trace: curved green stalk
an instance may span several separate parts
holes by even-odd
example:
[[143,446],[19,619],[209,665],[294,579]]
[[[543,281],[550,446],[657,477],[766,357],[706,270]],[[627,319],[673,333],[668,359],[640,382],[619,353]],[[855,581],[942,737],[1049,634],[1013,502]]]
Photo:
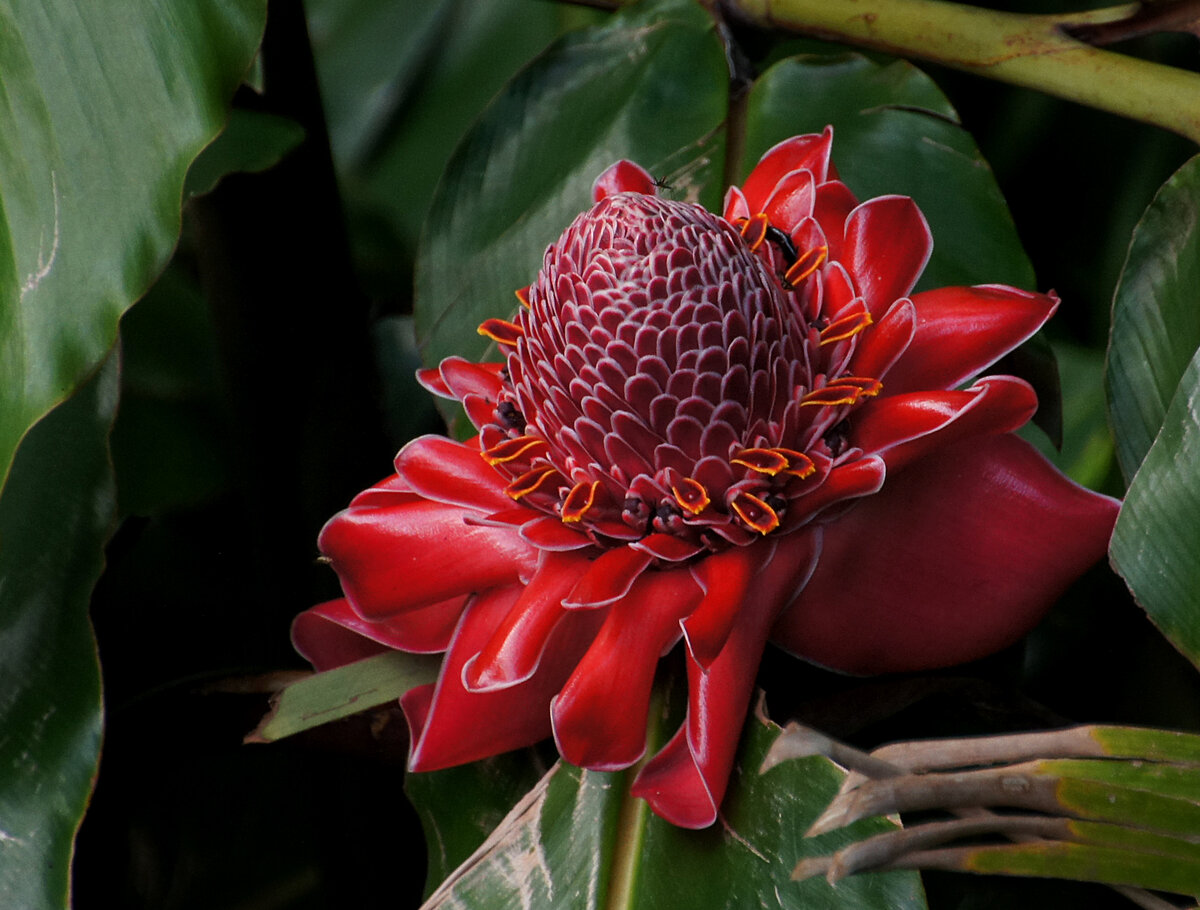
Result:
[[1200,75],[1100,49],[1070,36],[1066,27],[1099,25],[1128,19],[1141,7],[1136,3],[1069,15],[1025,15],[1000,12],[935,0],[725,0],[727,12],[761,26],[778,27],[930,61],[1043,92],[1174,131],[1200,144]]

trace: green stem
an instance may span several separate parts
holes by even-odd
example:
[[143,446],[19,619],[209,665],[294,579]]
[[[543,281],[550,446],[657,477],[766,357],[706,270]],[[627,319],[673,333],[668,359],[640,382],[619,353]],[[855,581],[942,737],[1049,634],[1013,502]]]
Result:
[[778,27],[921,59],[1033,89],[1167,129],[1200,143],[1200,75],[1093,47],[1067,34],[1066,28],[1116,22],[1133,16],[1141,7],[1135,3],[1070,15],[1027,15],[999,12],[937,0],[725,0],[726,12],[760,26]]

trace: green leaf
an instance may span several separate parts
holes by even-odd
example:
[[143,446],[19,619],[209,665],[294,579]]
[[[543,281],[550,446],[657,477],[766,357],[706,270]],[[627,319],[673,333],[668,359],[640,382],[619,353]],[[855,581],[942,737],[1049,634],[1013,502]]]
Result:
[[1128,255],[1114,298],[1107,373],[1110,416],[1116,441],[1116,455],[1126,479],[1131,481],[1159,433],[1181,379],[1200,343],[1200,156],[1187,162],[1159,191],[1134,231]]
[[186,0],[168,0],[155,4],[83,4],[70,0],[17,3],[0,1],[0,70],[4,73],[0,123],[0,374],[0,478],[6,477],[17,444],[28,428],[88,376],[114,342],[119,315],[144,292],[167,259],[179,233],[181,192],[188,164],[219,130],[229,97],[249,65],[264,26],[265,0],[222,0],[199,4]]
[[189,168],[184,188],[185,198],[210,192],[225,175],[235,172],[256,173],[270,168],[304,140],[305,132],[302,126],[288,118],[263,112],[235,109],[230,114],[228,125],[215,140],[202,151]]
[[271,742],[320,725],[341,719],[373,707],[394,701],[413,687],[435,681],[441,661],[440,655],[421,655],[395,651],[390,651],[337,668],[312,675],[286,686],[276,697],[270,712],[247,738],[247,742]]
[[1100,747],[1104,754],[1116,757],[1125,757],[1146,760],[1200,764],[1200,735],[1148,728],[1113,726],[1099,726],[1090,729],[1090,736]]
[[605,27],[580,31],[556,43],[515,78],[487,110],[456,152],[435,195],[417,266],[416,329],[426,363],[435,363],[452,353],[474,358],[483,355],[489,343],[474,331],[485,318],[515,311],[514,291],[528,285],[535,277],[545,249],[588,206],[592,181],[613,162],[626,157],[672,182],[676,195],[715,203],[717,189],[710,168],[721,160],[721,136],[714,133],[724,117],[728,76],[722,50],[709,18],[694,4],[686,2],[617,14]]
[[[948,852],[947,862],[929,865],[939,868],[978,873],[1063,878],[1145,888],[1192,895],[1200,894],[1200,863],[1175,857],[1131,850],[1132,842],[1124,841],[1116,846],[1047,842],[1024,845],[998,846]],[[1133,842],[1138,844],[1141,840],[1135,836]]]
[[563,22],[576,19],[585,11],[559,4],[509,0],[314,0],[306,4],[334,158],[338,170],[360,275],[375,295],[411,297],[412,260],[435,187],[462,135],[514,74],[559,35]]
[[748,725],[721,821],[704,831],[681,830],[652,815],[645,803],[627,796],[630,773],[587,772],[561,762],[518,804],[483,845],[436,890],[427,907],[546,908],[660,908],[720,906],[735,894],[738,906],[861,908],[924,908],[920,879],[910,872],[865,875],[839,884],[836,891],[824,881],[790,882],[790,872],[799,858],[835,849],[837,845],[892,826],[878,819],[818,838],[804,838],[804,831],[838,788],[844,774],[824,758],[789,762],[761,775],[757,771],[779,728],[754,718]]
[[111,528],[115,507],[115,491],[106,443],[117,400],[118,358],[114,353],[80,390],[34,426],[19,447],[8,484],[0,498],[0,708],[0,888],[5,906],[41,910],[67,907],[73,839],[87,804],[97,767],[101,733],[100,670],[87,612],[91,591],[103,568],[103,547]]
[[1110,559],[1138,602],[1167,638],[1194,664],[1200,667],[1200,520],[1200,350],[1195,351],[1164,416],[1162,428],[1129,486],[1110,545]]
[[491,757],[484,760],[433,772],[408,773],[405,778],[405,791],[419,815],[428,848],[428,867],[425,890],[426,897],[478,848],[523,797],[535,787],[547,771],[536,750],[521,750]]
[[934,237],[934,249],[919,288],[982,283],[1006,283],[1026,288],[1034,287],[1033,271],[1016,234],[1015,227],[993,175],[970,135],[959,125],[953,108],[928,76],[903,60],[880,64],[856,54],[792,56],[774,65],[755,82],[747,103],[745,151],[738,173],[744,175],[767,149],[790,136],[821,131],[827,125],[834,126],[833,159],[840,176],[861,200],[885,194],[911,195],[926,216]]

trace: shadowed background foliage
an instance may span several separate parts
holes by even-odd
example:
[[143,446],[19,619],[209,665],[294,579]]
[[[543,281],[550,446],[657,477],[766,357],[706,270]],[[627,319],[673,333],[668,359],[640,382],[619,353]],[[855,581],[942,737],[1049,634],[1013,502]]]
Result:
[[[326,518],[384,473],[400,443],[441,424],[430,400],[411,379],[419,360],[412,325],[414,262],[436,182],[461,137],[506,81],[566,30],[605,21],[605,13],[534,0],[311,0],[304,6],[272,2],[259,65],[234,100],[247,132],[224,137],[231,173],[186,204],[181,246],[155,287],[122,320],[121,400],[111,440],[120,518],[91,607],[103,667],[107,724],[98,785],[76,847],[73,904],[169,910],[200,908],[416,907],[425,885],[425,841],[402,787],[406,733],[398,711],[380,711],[269,746],[241,745],[267,705],[263,687],[304,665],[288,645],[288,624],[300,609],[338,593],[333,573],[316,563],[315,535]],[[1065,415],[1062,462],[1078,479],[1118,496],[1123,487],[1105,428],[1102,371],[1112,295],[1133,227],[1160,184],[1195,151],[1180,138],[1032,93],[928,66],[991,165],[1042,288],[1054,288],[1065,301],[1048,332],[1059,358]],[[1194,670],[1156,631],[1106,566],[1082,580],[1026,643],[978,664],[905,679],[851,680],[771,654],[762,671],[773,717],[794,717],[864,747],[892,739],[1036,728],[1066,721],[1126,722],[1192,728],[1200,727],[1200,691]],[[1074,884],[927,876],[930,907],[963,909],[1126,906],[1103,889]],[[735,38],[752,72],[794,52],[838,52],[812,41],[737,31]],[[1196,46],[1187,36],[1158,36],[1128,48],[1145,56],[1191,67]]]

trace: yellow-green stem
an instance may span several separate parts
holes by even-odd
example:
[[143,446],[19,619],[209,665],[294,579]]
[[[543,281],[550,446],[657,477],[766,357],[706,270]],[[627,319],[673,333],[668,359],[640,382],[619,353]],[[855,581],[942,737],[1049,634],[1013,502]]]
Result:
[[1069,36],[1064,26],[1114,22],[1129,17],[1140,7],[1135,3],[1071,15],[1025,15],[999,12],[936,0],[724,0],[727,13],[762,26],[782,28],[926,60],[1033,89],[1167,129],[1200,143],[1200,75],[1097,48]]

